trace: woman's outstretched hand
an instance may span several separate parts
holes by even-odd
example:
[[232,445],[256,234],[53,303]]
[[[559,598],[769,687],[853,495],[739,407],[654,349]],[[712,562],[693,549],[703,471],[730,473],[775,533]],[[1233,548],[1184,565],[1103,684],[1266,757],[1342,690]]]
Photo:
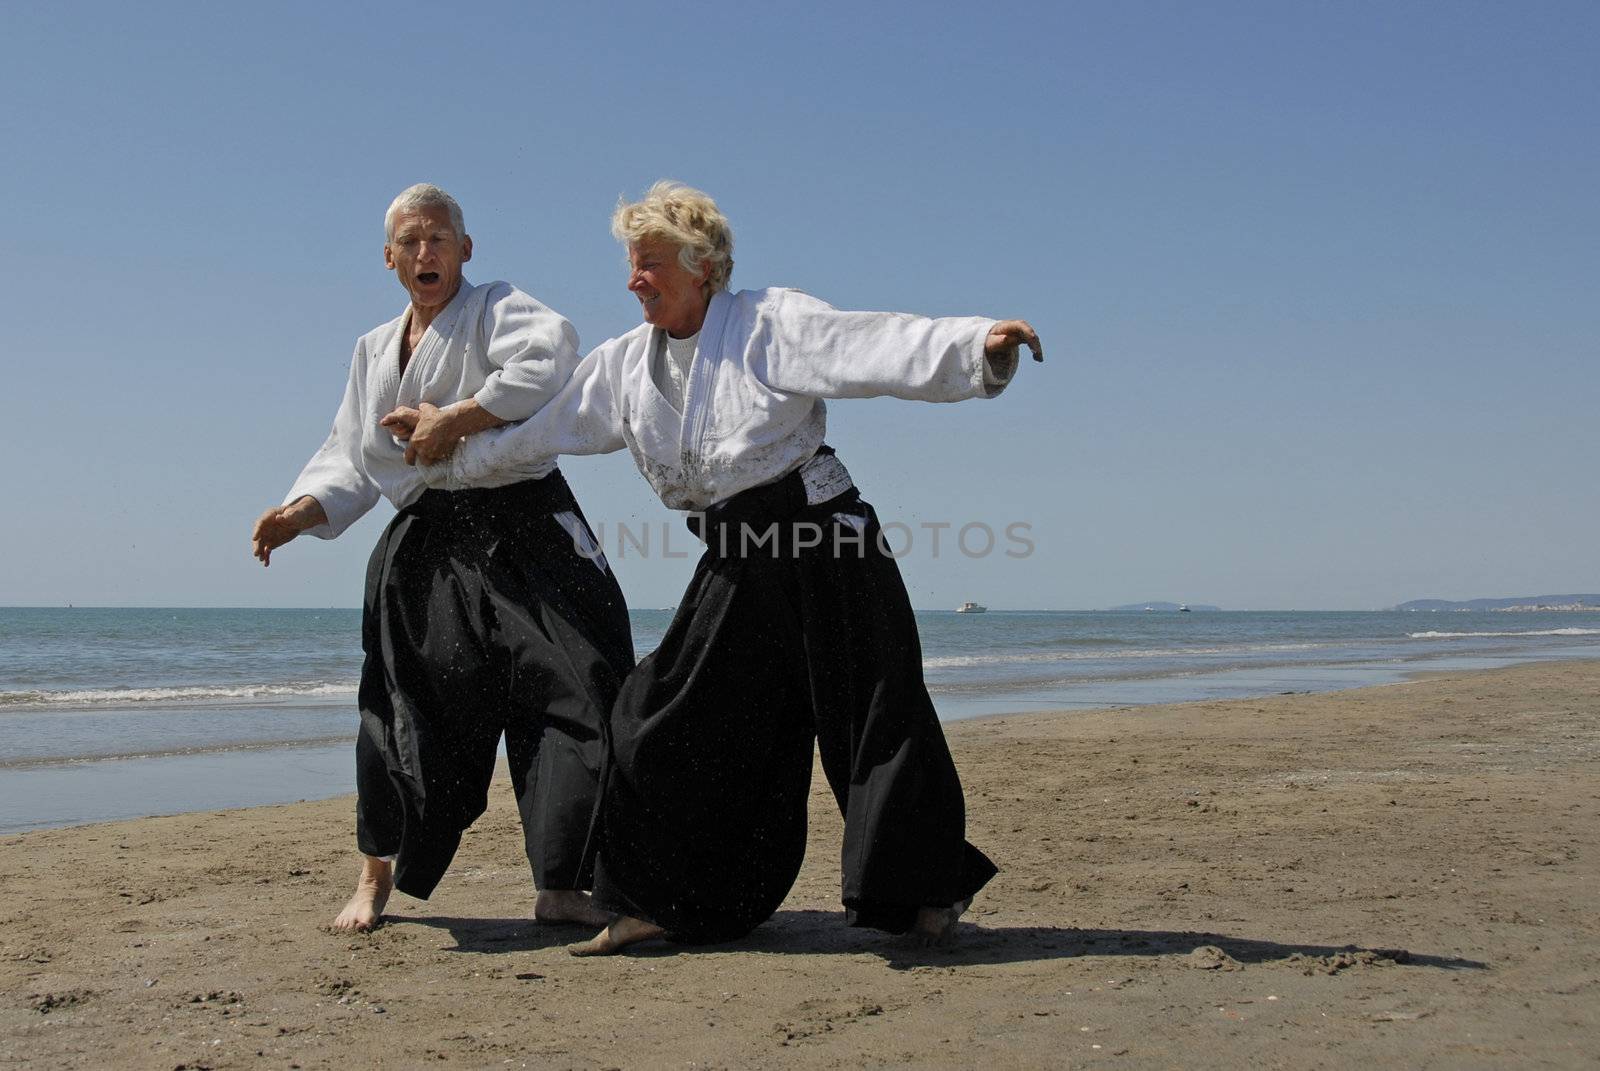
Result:
[[1042,345],[1037,334],[1030,324],[1022,320],[1004,320],[996,323],[991,329],[985,341],[985,355],[993,360],[1010,359],[1023,343],[1031,349],[1035,362],[1044,360]]

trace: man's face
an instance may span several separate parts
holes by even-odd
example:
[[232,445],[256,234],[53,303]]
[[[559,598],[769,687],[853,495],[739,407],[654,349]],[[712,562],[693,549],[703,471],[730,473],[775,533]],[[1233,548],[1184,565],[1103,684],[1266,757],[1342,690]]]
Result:
[[419,308],[441,308],[454,297],[461,284],[463,263],[471,259],[472,245],[470,237],[457,235],[446,210],[441,207],[428,206],[404,210],[396,214],[392,237],[384,246],[385,265],[396,272],[398,280],[411,296],[412,303]]
[[672,242],[660,239],[647,239],[629,246],[630,273],[628,288],[640,301],[645,321],[678,337],[685,337],[697,331],[703,320],[707,302],[702,289],[710,273],[710,265],[705,263],[697,273],[683,268],[679,260],[679,247]]

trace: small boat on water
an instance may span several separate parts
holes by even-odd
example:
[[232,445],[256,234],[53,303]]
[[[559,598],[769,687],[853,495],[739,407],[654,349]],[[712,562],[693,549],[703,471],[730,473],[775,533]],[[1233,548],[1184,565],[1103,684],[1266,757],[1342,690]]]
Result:
[[1177,612],[1191,612],[1189,607],[1185,604],[1181,604],[1178,608]]
[[983,613],[988,609],[984,606],[971,601],[966,601],[956,608],[956,613]]

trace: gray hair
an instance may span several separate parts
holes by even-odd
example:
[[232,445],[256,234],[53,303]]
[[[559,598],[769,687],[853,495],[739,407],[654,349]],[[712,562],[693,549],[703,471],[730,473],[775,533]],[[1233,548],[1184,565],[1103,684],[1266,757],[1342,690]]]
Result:
[[733,234],[727,220],[711,197],[701,191],[672,180],[662,180],[655,183],[638,203],[620,199],[612,217],[612,234],[621,242],[631,245],[653,238],[663,239],[677,245],[680,265],[693,273],[709,263],[711,269],[705,288],[708,293],[715,293],[727,288],[733,267]]
[[396,196],[386,211],[384,220],[386,241],[393,241],[395,217],[403,211],[425,208],[444,208],[458,239],[466,236],[463,214],[458,202],[441,188],[430,183],[419,183],[409,187]]

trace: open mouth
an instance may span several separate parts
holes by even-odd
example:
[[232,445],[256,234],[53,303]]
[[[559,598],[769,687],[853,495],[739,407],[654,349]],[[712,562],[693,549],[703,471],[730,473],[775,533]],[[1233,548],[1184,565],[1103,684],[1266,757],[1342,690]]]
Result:
[[429,271],[419,273],[416,277],[418,282],[427,285],[431,285],[439,281],[439,272]]

